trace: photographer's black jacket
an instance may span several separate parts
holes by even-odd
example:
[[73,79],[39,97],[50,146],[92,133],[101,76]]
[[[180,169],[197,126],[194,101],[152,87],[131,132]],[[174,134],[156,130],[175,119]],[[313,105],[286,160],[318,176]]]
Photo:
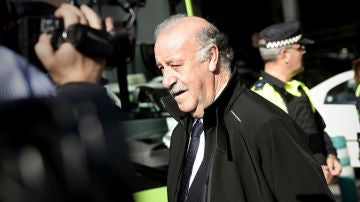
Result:
[[[132,186],[133,178],[128,159],[127,146],[125,140],[125,131],[121,129],[122,113],[119,107],[114,104],[104,87],[99,85],[79,82],[81,83],[69,83],[58,87],[58,95],[54,97],[23,99],[0,103],[0,165],[7,165],[0,170],[0,186],[5,189],[0,189],[0,201],[55,202],[83,201],[94,202],[102,201],[107,202],[124,201],[129,202],[134,201],[132,197]],[[18,162],[26,162],[24,165]]]
[[[215,102],[206,108],[203,119],[205,136],[205,151],[202,165],[189,191],[190,201],[220,202],[225,201],[260,202],[331,201],[335,201],[333,196],[326,183],[320,166],[312,156],[303,138],[303,132],[284,112],[265,99],[248,89],[241,83],[238,75],[234,73],[227,86]],[[189,115],[180,113],[175,102],[167,100],[166,107],[178,122],[173,132],[171,139],[169,166],[167,184],[169,202],[177,201],[183,161],[185,157],[189,133],[193,120]]]

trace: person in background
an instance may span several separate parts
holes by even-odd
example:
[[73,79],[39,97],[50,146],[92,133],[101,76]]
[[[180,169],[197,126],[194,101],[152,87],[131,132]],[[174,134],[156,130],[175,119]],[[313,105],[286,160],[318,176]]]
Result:
[[337,156],[337,152],[333,145],[329,136],[325,131],[325,123],[312,102],[309,93],[309,89],[301,82],[292,78],[303,71],[303,65],[302,60],[303,56],[306,52],[305,45],[315,43],[311,39],[304,38],[299,21],[290,21],[271,25],[263,29],[259,34],[259,50],[265,64],[258,81],[255,82],[251,89],[271,102],[280,108],[285,112],[303,129],[306,134],[304,137],[315,158],[321,165],[325,177],[328,184],[330,184],[341,174],[342,166]]
[[356,108],[358,112],[359,120],[360,118],[360,58],[359,58],[352,60],[352,68],[354,72],[354,78],[356,86],[355,92],[356,102]]
[[[233,53],[226,36],[212,24],[203,18],[178,14],[169,17],[157,26],[154,33],[155,41],[154,51],[157,65],[163,76],[162,84],[172,94],[162,99],[167,111],[179,122],[172,132],[170,148],[167,183],[168,201],[227,201],[260,202],[329,201],[336,201],[327,185],[320,166],[313,157],[303,138],[303,131],[280,109],[246,87],[241,81],[238,72],[230,66],[233,59]],[[197,150],[192,148],[196,143],[199,145]],[[192,165],[190,158],[196,159]]]
[[[124,201],[129,202],[134,201],[132,194],[134,190],[134,178],[128,157],[128,148],[125,139],[127,134],[122,128],[122,111],[112,100],[108,95],[104,86],[98,85],[105,66],[106,59],[88,57],[77,51],[71,43],[64,41],[56,51],[52,46],[50,37],[44,32],[39,38],[35,46],[35,51],[51,79],[56,86],[56,93],[37,97],[27,97],[5,101],[0,103],[0,150],[1,154],[0,161],[2,168],[0,172],[0,201],[46,202],[51,201],[65,202],[72,201]],[[74,23],[80,23],[95,29],[101,29],[101,22],[99,17],[89,6],[83,5],[78,8],[69,4],[62,4],[54,13],[55,17],[63,18],[65,30]],[[42,75],[37,75],[42,79]]]

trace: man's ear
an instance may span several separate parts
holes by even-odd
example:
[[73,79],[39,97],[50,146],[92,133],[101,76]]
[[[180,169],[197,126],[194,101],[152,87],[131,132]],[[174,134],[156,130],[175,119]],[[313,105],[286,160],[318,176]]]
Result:
[[219,57],[219,51],[217,46],[213,44],[210,48],[209,51],[209,59],[208,57],[209,63],[209,71],[213,72],[216,71],[217,66]]
[[288,54],[288,51],[286,49],[282,49],[280,52],[280,58],[287,64],[289,62],[289,58],[287,54]]

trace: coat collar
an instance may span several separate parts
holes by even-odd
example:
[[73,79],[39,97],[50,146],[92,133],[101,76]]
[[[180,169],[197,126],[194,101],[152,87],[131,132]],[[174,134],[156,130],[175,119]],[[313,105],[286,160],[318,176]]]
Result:
[[[220,109],[221,113],[225,113],[224,112],[230,104],[232,104],[231,100],[236,99],[245,88],[245,85],[240,85],[236,84],[240,81],[240,77],[235,67],[231,75],[230,79],[228,83],[217,99],[204,110],[204,123],[212,125],[216,123],[216,116],[212,115],[217,114],[216,110]],[[174,98],[170,95],[167,96],[163,97],[162,96],[161,101],[166,109],[169,113],[175,120],[179,121],[185,118],[185,117],[189,117],[189,114],[181,111],[178,106]]]
[[[234,70],[231,75],[230,79],[227,85],[216,100],[204,110],[204,123],[209,123],[207,124],[211,125],[216,123],[216,118],[223,115],[231,106],[236,99],[241,93],[245,88],[245,85],[240,83],[240,77],[237,71],[238,70]],[[217,116],[213,116],[216,114]]]

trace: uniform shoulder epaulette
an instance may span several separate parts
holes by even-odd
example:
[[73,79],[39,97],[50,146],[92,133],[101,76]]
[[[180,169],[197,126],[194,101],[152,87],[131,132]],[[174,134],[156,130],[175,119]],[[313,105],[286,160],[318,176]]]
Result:
[[259,80],[254,83],[254,88],[255,90],[259,90],[262,89],[266,82],[262,80]]

